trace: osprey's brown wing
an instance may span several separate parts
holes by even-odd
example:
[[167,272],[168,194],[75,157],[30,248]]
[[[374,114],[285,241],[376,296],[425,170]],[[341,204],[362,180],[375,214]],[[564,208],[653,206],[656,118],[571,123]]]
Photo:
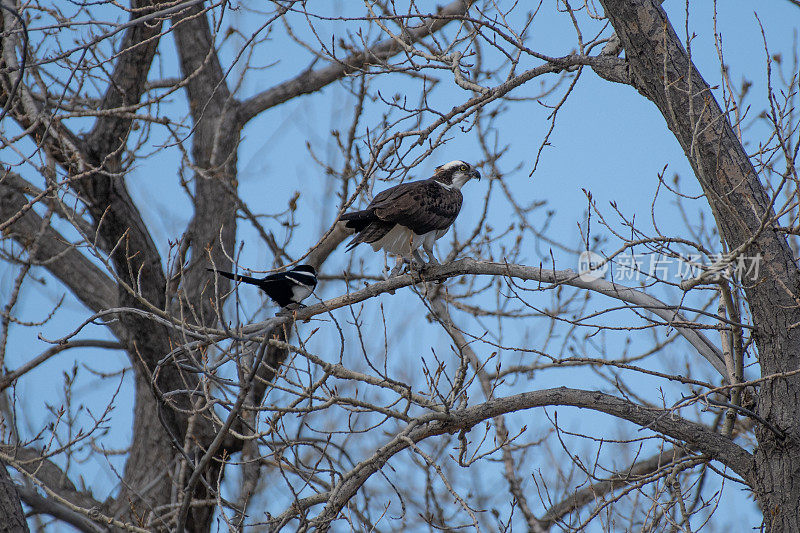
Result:
[[424,180],[405,184],[409,186],[382,199],[378,194],[370,205],[378,219],[407,227],[420,236],[432,231],[446,229],[453,223],[461,208],[463,197],[458,189],[448,189],[432,180]]
[[405,183],[380,192],[364,210],[341,215],[340,220],[346,221],[346,226],[359,232],[348,246],[348,250],[362,242],[372,243],[383,237],[397,224],[407,227],[420,236],[431,231],[446,229],[453,223],[461,208],[463,197],[458,189],[448,189],[430,179]]

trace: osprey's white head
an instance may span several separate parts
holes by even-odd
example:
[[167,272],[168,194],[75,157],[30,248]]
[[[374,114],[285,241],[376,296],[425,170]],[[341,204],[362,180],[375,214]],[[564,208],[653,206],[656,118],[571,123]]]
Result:
[[475,178],[480,180],[481,176],[480,172],[473,168],[466,162],[460,160],[456,160],[447,163],[436,168],[433,179],[444,186],[450,188],[454,187],[459,189],[469,180]]

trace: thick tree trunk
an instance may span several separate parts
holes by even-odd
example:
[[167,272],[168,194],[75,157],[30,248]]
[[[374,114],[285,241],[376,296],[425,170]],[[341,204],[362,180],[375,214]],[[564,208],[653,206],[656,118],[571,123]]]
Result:
[[[211,279],[206,269],[212,265],[222,269],[230,269],[231,263],[227,255],[234,252],[236,230],[237,194],[237,154],[241,128],[238,112],[239,105],[228,89],[224,71],[214,50],[214,42],[207,16],[199,4],[173,20],[173,33],[184,78],[193,122],[192,149],[194,196],[193,216],[185,236],[191,245],[190,265],[182,272],[182,298],[171,302],[172,311],[177,314],[182,306],[186,315],[195,317],[202,325],[211,326],[217,322],[216,311],[212,302]],[[202,457],[218,432],[208,414],[203,414],[194,424],[194,431],[190,438],[197,443],[197,452]],[[191,506],[185,525],[188,531],[209,532],[215,505]],[[214,451],[216,457],[203,474],[208,486],[216,488],[223,463],[222,457],[223,447]],[[213,501],[215,495],[208,492],[203,482],[194,486],[192,499],[203,501]],[[218,281],[221,290],[225,290],[230,282]]]
[[[709,86],[694,67],[688,54],[663,11],[655,0],[601,0],[608,17],[621,40],[629,66],[631,80],[636,89],[656,105],[684,150],[704,191],[726,243],[732,250],[742,246],[745,256],[761,255],[760,278],[745,285],[746,296],[756,327],[756,337],[762,376],[770,376],[796,370],[800,367],[800,337],[798,300],[800,277],[786,239],[771,229],[774,215],[769,198],[727,117],[716,102]],[[800,531],[800,479],[795,475],[800,469],[800,418],[800,375],[768,379],[760,388],[758,413],[786,434],[785,440],[763,428],[757,430],[758,446],[755,456],[753,491],[764,513],[764,521],[767,531]]]
[[8,473],[5,463],[0,460],[0,533],[21,533],[29,531],[21,505],[20,498],[12,479]]

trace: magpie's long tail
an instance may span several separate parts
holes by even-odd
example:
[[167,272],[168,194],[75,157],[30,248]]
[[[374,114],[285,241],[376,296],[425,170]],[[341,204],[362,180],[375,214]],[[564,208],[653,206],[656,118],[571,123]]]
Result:
[[230,279],[234,281],[238,281],[259,286],[263,285],[264,281],[260,279],[247,276],[240,275],[228,272],[210,269],[206,269],[212,272],[215,272],[220,275],[226,278]]

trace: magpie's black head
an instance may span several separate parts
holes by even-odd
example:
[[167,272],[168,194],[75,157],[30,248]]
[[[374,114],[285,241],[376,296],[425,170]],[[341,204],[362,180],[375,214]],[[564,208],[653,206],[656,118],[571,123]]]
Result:
[[314,276],[316,276],[316,271],[314,267],[310,265],[304,264],[302,265],[298,265],[294,267],[293,266],[289,271],[302,272],[308,273]]
[[433,178],[436,181],[446,186],[453,186],[459,189],[468,181],[474,178],[480,180],[481,176],[480,172],[464,161],[459,160],[455,160],[440,166],[436,168]]

